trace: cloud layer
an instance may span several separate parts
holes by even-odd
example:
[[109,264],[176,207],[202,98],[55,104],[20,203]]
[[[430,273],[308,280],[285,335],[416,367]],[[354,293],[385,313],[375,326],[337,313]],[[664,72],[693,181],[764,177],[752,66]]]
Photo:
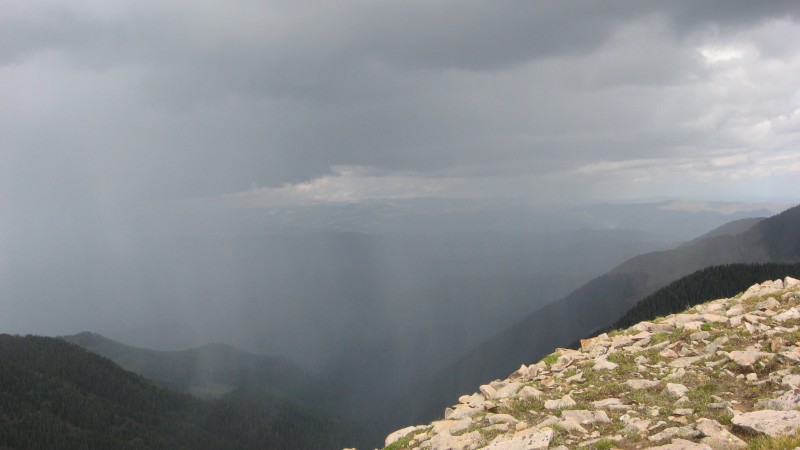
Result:
[[16,212],[57,207],[101,214],[175,199],[203,199],[248,206],[328,201],[343,202],[423,196],[507,196],[539,201],[565,201],[588,198],[632,198],[651,195],[773,198],[797,186],[800,120],[800,9],[795,2],[604,2],[601,6],[577,2],[373,1],[128,1],[116,2],[43,0],[0,5],[0,146],[3,209]]

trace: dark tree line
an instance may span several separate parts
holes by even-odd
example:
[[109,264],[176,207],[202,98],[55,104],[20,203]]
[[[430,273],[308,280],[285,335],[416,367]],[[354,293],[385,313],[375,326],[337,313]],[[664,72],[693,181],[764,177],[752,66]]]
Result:
[[127,449],[324,449],[345,447],[346,427],[332,419],[319,416],[282,401],[259,399],[257,395],[234,394],[218,401],[204,401],[164,389],[139,376],[121,369],[109,360],[59,339],[42,337],[0,335],[0,449],[89,449],[104,448]]
[[766,263],[764,264],[732,264],[708,267],[680,279],[648,296],[638,303],[622,317],[610,326],[609,329],[617,329],[626,328],[642,321],[652,320],[658,317],[680,312],[693,306],[718,298],[731,297],[755,284],[768,280],[782,279],[788,275],[800,279],[800,263],[788,264]]

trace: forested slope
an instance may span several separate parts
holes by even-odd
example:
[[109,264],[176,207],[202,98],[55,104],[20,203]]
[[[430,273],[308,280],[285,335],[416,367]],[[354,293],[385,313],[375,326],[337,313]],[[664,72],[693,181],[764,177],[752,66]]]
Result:
[[96,448],[211,449],[261,448],[265,449],[334,448],[346,445],[343,437],[349,432],[345,426],[278,401],[272,403],[256,402],[234,396],[225,400],[211,402],[199,400],[161,388],[139,376],[121,369],[109,360],[59,339],[45,337],[0,335],[0,447],[27,449],[92,449]]

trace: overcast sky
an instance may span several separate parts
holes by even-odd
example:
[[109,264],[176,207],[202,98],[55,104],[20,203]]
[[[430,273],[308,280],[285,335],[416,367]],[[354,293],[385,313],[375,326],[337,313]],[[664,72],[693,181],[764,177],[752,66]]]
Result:
[[154,204],[188,201],[198,204],[258,207],[315,203],[345,203],[416,197],[515,198],[539,202],[668,197],[757,200],[797,198],[800,149],[800,3],[792,1],[627,1],[579,2],[434,0],[417,1],[189,0],[30,0],[0,2],[0,214],[36,218],[37,212],[59,210],[103,217]]

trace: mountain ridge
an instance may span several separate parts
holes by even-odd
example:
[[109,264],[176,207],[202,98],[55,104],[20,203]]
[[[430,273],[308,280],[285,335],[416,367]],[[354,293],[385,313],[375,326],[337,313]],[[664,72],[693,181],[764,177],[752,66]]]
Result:
[[399,402],[397,407],[411,420],[428,418],[459,393],[473,388],[480,382],[510,371],[520,361],[535,359],[542,356],[553,347],[567,345],[595,330],[599,330],[617,320],[640,300],[671,282],[702,268],[717,264],[800,260],[800,206],[796,206],[772,217],[758,221],[748,230],[734,235],[709,233],[710,237],[687,246],[637,256],[619,265],[607,273],[588,282],[561,300],[547,305],[476,347],[448,368],[441,371],[427,387],[418,388],[408,396],[416,395],[423,407]]
[[251,403],[233,398],[207,401],[165,389],[138,375],[124,370],[109,359],[58,338],[35,336],[17,336],[2,334],[0,341],[0,448],[53,449],[119,448],[124,449],[243,449],[251,448],[278,449],[313,448],[322,450],[345,443],[349,425],[309,413],[295,406],[279,401],[268,404]]
[[405,427],[386,436],[385,450],[457,449],[532,450],[585,448],[600,449],[699,450],[756,448],[775,449],[796,448],[800,441],[800,280],[788,277],[753,285],[736,296],[712,300],[675,314],[581,340],[579,350],[559,348],[535,364],[522,365],[508,377],[481,385],[477,393],[463,395],[444,412],[444,418],[427,424]]
[[268,399],[274,398],[294,403],[303,408],[326,414],[340,400],[336,389],[311,375],[285,357],[277,356],[256,355],[224,344],[212,343],[185,350],[162,351],[127,345],[91,332],[84,332],[60,338],[66,341],[78,345],[113,361],[124,369],[138,374],[169,389],[190,394],[198,398],[211,399],[222,398],[239,390]]

